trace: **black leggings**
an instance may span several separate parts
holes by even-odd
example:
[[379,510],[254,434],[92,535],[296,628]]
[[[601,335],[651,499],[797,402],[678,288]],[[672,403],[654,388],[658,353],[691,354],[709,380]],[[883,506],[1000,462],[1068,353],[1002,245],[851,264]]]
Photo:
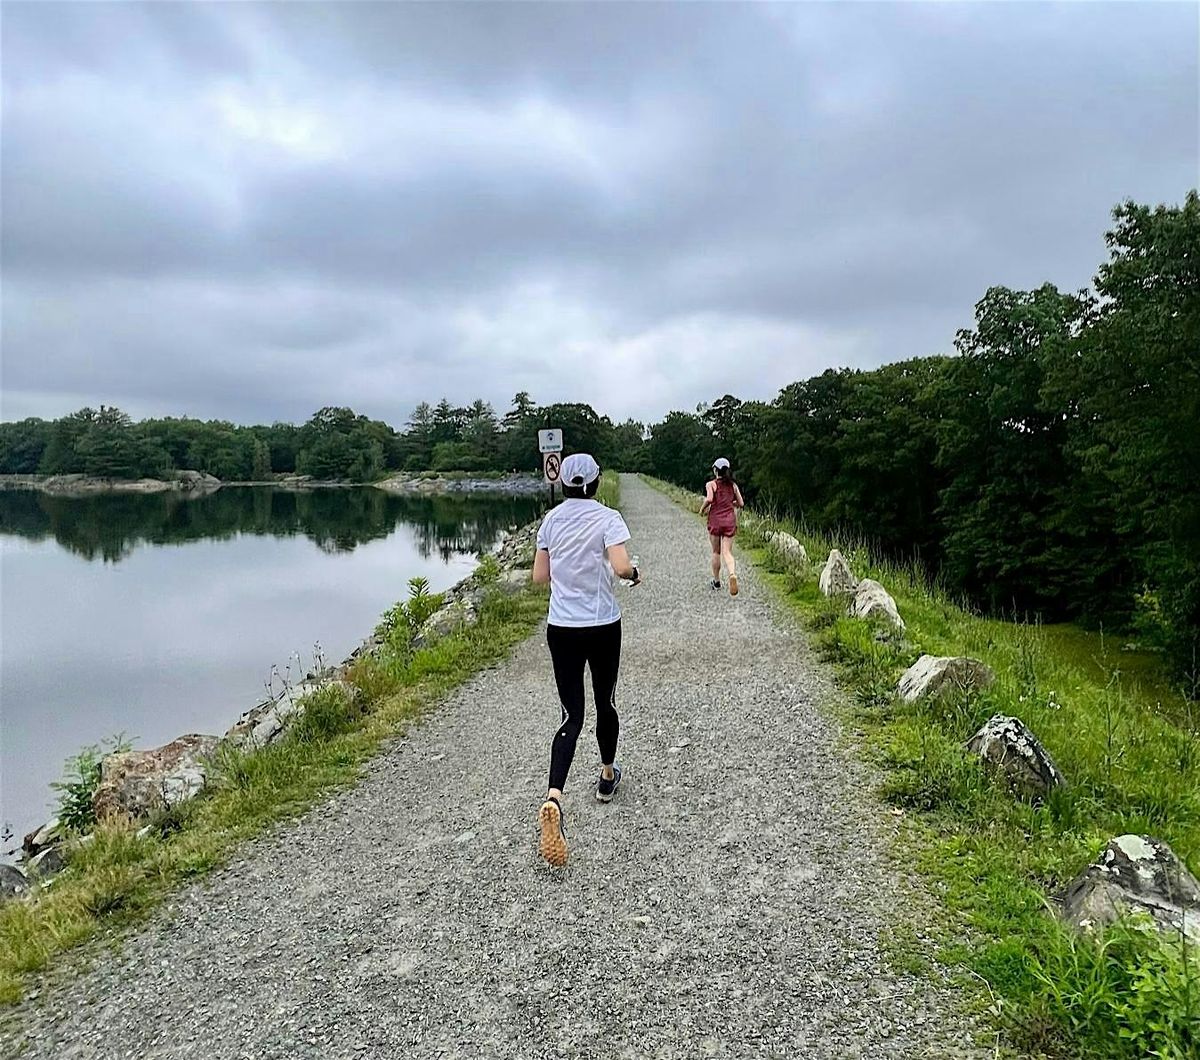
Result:
[[619,721],[615,706],[615,689],[620,661],[621,625],[619,621],[601,626],[581,627],[547,626],[547,639],[552,658],[556,683],[562,706],[562,724],[556,734],[552,745],[549,784],[551,788],[563,789],[583,725],[585,701],[583,680],[585,663],[590,667],[597,714],[596,732],[602,763],[611,765],[615,760],[619,729]]

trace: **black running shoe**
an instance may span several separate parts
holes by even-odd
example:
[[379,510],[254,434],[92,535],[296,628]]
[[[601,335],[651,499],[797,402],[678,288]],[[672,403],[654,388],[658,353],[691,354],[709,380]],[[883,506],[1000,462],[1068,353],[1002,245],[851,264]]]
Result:
[[716,579],[712,579],[710,583],[711,590],[718,591],[721,589],[721,585],[720,581]]
[[602,774],[597,784],[596,795],[597,800],[601,802],[611,802],[622,777],[622,771],[620,765],[614,764],[613,769],[614,775],[611,780],[605,780]]

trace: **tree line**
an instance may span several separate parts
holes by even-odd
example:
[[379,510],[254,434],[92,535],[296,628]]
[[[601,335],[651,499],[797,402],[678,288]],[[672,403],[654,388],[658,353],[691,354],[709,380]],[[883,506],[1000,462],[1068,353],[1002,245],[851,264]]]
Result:
[[536,404],[527,392],[517,393],[511,409],[501,417],[482,399],[463,409],[444,399],[436,405],[419,403],[403,431],[340,406],[321,408],[306,423],[245,426],[225,422],[171,417],[136,421],[114,407],[86,408],[53,421],[34,418],[0,424],[0,474],[80,474],[111,479],[164,478],[178,471],[199,471],[226,481],[267,481],[278,475],[299,474],[322,480],[369,482],[399,470],[491,472],[534,471],[542,466],[535,439],[539,428],[560,427],[574,447],[592,451],[608,466],[633,468],[643,441],[644,425],[631,421],[617,425],[585,403]]
[[1110,258],[1099,267],[1092,290],[1065,293],[1048,284],[1026,292],[992,287],[975,307],[975,325],[956,336],[957,356],[932,356],[895,363],[870,371],[832,370],[786,387],[770,404],[723,397],[693,414],[673,413],[652,429],[645,464],[655,473],[693,489],[702,485],[715,450],[732,459],[748,493],[817,527],[865,538],[891,557],[916,558],[944,587],[993,613],[1033,615],[1132,630],[1168,649],[1195,696],[1200,674],[1200,199],[1193,190],[1179,207],[1123,203],[1106,238]]
[[571,449],[592,451],[604,466],[648,472],[695,490],[702,486],[715,454],[730,457],[749,496],[826,529],[868,540],[889,556],[915,559],[947,589],[994,613],[1036,614],[1138,630],[1167,647],[1182,670],[1200,672],[1200,198],[1193,190],[1181,206],[1119,205],[1106,238],[1110,258],[1099,267],[1092,290],[1065,292],[1047,284],[1027,292],[992,287],[976,305],[974,327],[958,333],[955,356],[925,356],[869,370],[832,370],[785,387],[773,401],[744,401],[728,394],[692,412],[674,411],[649,428],[632,420],[617,425],[585,403],[538,405],[524,392],[501,417],[483,400],[466,407],[420,404],[402,432],[343,408],[322,408],[306,424],[247,427],[185,419],[131,421],[116,409],[84,410],[59,420],[0,424],[0,472],[156,475],[186,467],[232,481],[291,472],[366,482],[391,470],[533,471],[540,465],[533,439],[538,428],[561,427]]

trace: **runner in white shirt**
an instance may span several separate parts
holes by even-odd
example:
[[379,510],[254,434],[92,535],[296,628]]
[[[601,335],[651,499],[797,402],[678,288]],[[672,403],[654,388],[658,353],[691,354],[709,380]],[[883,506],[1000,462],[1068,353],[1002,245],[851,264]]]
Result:
[[620,660],[621,613],[613,591],[614,574],[638,584],[640,573],[630,562],[625,544],[631,536],[621,514],[593,499],[600,483],[600,467],[589,454],[572,454],[561,463],[561,478],[565,500],[545,516],[538,533],[533,581],[552,586],[547,635],[563,717],[552,744],[548,793],[539,811],[539,853],[550,865],[563,866],[567,859],[567,842],[563,821],[562,794],[584,719],[584,667],[590,667],[597,714],[597,735],[602,765],[595,795],[600,802],[611,801],[622,776],[620,766],[615,762],[619,728],[614,696]]

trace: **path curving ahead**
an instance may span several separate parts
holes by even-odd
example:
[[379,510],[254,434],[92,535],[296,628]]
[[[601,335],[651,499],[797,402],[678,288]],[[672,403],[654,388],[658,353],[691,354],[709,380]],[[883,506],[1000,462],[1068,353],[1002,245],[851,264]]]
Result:
[[535,635],[505,663],[480,675],[374,762],[361,784],[245,851],[225,872],[183,892],[113,955],[28,1008],[1,1033],[0,1054],[44,1058],[192,1058],[196,1060],[480,1057],[537,1058],[947,1057],[973,1055],[951,998],[932,982],[892,973],[880,953],[879,933],[906,905],[879,851],[889,830],[886,811],[865,795],[861,771],[837,745],[836,729],[816,708],[830,687],[794,625],[775,612],[748,566],[736,601],[707,588],[707,538],[700,522],[633,477],[622,481],[623,506],[646,582],[623,593],[625,646],[618,695],[625,780],[614,804],[599,805],[591,793],[599,756],[586,730],[567,788],[568,869],[556,874],[536,860],[533,824],[545,784],[549,739],[560,720],[544,638]]

